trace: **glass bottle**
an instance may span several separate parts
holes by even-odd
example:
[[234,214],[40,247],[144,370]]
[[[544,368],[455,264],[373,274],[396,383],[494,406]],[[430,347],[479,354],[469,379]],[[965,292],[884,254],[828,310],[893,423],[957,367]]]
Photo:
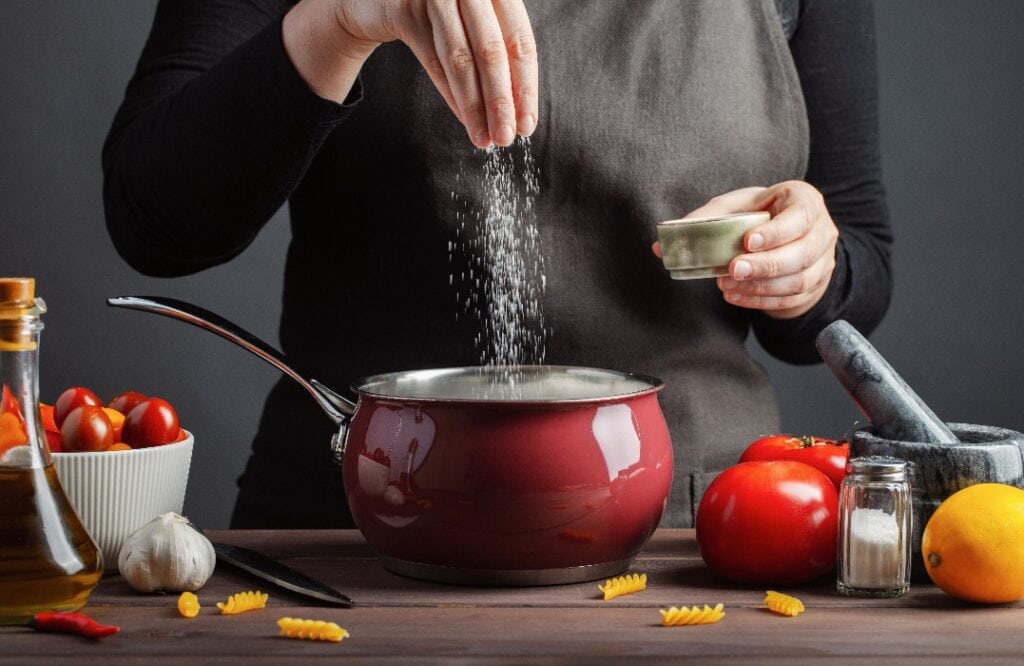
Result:
[[845,477],[840,490],[837,577],[837,588],[840,593],[851,596],[888,597],[904,596],[909,589],[910,571],[910,540],[912,532],[912,500],[906,461],[889,458],[867,457],[851,459],[847,464]]
[[23,624],[34,614],[45,611],[70,611],[80,609],[102,576],[102,554],[85,530],[61,488],[46,441],[40,418],[38,396],[38,362],[39,336],[43,326],[40,316],[46,310],[43,301],[34,297],[34,280],[30,278],[0,278],[0,385],[3,399],[0,403],[0,624]]

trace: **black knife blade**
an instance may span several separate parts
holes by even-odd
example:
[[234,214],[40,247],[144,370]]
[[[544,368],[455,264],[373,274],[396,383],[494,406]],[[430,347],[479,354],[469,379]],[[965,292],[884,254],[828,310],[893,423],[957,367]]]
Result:
[[318,581],[259,552],[243,547],[213,542],[213,546],[219,561],[225,562],[290,591],[346,608],[352,607],[354,603],[349,597]]

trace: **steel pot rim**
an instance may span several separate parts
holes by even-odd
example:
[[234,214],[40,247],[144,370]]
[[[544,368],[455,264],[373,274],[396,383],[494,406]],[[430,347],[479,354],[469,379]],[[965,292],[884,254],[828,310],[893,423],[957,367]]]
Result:
[[[375,374],[359,378],[349,386],[360,398],[463,406],[482,405],[510,405],[543,407],[617,402],[656,393],[664,388],[664,381],[646,374],[573,365],[523,365],[519,366],[469,366],[407,370]],[[559,380],[570,381],[579,392],[567,395],[554,395],[558,392],[549,384]],[[516,392],[515,385],[490,383],[494,378],[527,381],[526,385]],[[538,389],[531,389],[532,383],[547,379],[548,384]],[[466,395],[451,395],[453,389],[470,392]],[[607,384],[610,390],[600,391],[601,384]],[[447,395],[444,384],[458,385],[450,387]],[[538,395],[530,395],[537,390],[547,391]]]

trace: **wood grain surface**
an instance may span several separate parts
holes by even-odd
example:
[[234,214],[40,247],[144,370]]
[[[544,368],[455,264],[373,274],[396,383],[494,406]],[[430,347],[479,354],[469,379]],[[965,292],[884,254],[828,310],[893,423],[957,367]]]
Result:
[[[208,531],[212,539],[257,549],[350,595],[357,605],[350,609],[333,608],[272,587],[222,563],[198,595],[204,607],[198,617],[184,620],[176,611],[177,595],[144,595],[134,592],[118,574],[107,574],[83,611],[100,622],[120,625],[121,633],[99,641],[14,627],[0,627],[0,663],[192,663],[300,663],[308,660],[343,659],[348,663],[630,663],[638,661],[706,660],[714,663],[841,662],[1024,663],[1024,607],[1019,603],[996,606],[976,606],[955,601],[930,585],[916,584],[907,597],[895,600],[853,599],[836,594],[832,578],[784,590],[801,598],[808,610],[796,618],[777,617],[762,607],[765,588],[744,587],[714,578],[702,564],[692,530],[662,530],[655,535],[630,570],[648,574],[648,590],[603,602],[596,582],[548,587],[488,588],[436,584],[397,576],[384,569],[356,531]],[[283,616],[334,621],[351,633],[341,644],[279,638],[276,620]],[[659,608],[724,603],[727,617],[715,625],[661,627]],[[233,616],[221,615],[215,605],[237,591],[258,590],[270,593],[268,608]]]

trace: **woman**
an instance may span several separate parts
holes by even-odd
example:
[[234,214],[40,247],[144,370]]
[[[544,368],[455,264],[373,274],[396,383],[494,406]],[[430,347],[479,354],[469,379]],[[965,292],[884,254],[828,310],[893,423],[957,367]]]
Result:
[[[529,135],[540,178],[534,209],[546,266],[542,307],[548,329],[545,362],[636,371],[666,380],[661,399],[676,447],[676,475],[663,526],[688,526],[704,488],[753,438],[780,428],[768,377],[743,349],[750,329],[771,354],[793,363],[815,362],[813,339],[824,325],[843,317],[867,333],[878,324],[890,299],[889,226],[879,168],[873,19],[869,0],[650,0],[644,3],[531,0],[303,0],[294,6],[272,0],[160,3],[151,35],[103,150],[108,228],[121,255],[143,273],[168,276],[193,273],[240,254],[282,203],[290,204],[293,237],[287,253],[281,345],[298,368],[341,387],[356,377],[392,370],[477,364],[478,321],[459,315],[450,280],[461,258],[447,254],[467,211],[482,207],[482,147],[511,144],[515,134]],[[233,518],[234,527],[349,526],[340,480],[325,448],[332,427],[300,388],[283,378],[268,398]],[[726,278],[673,282],[650,251],[655,222],[692,214],[714,214],[757,209],[771,211],[771,221],[750,231]]]

